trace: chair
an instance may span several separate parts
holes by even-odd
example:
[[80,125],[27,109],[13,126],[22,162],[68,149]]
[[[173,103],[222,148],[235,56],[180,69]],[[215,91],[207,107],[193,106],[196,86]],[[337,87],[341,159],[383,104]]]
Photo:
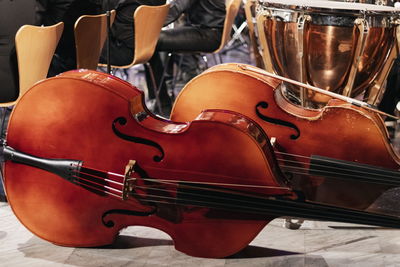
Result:
[[[156,99],[156,107],[161,112],[160,103],[157,91],[158,87],[155,79],[153,70],[148,62],[153,55],[160,33],[169,10],[169,4],[164,4],[166,5],[154,6],[142,5],[137,8],[133,14],[134,24],[134,56],[131,63],[123,66],[115,65],[111,65],[111,68],[117,68],[126,69],[138,64],[145,64],[149,70]],[[99,64],[99,66],[107,66],[104,64]]]
[[[104,44],[107,37],[107,14],[102,14],[98,15],[84,15],[78,18],[79,19],[75,22],[74,29],[76,51],[77,69],[81,68],[90,69],[96,70],[99,60],[102,49]],[[114,22],[116,11],[112,10],[110,13],[110,26]]]
[[217,50],[216,50],[212,53],[217,53],[221,51],[229,41],[231,38],[231,34],[233,23],[238,13],[242,0],[229,0],[227,1],[226,10],[226,15],[224,23],[223,31],[220,45]]
[[222,64],[222,60],[221,56],[217,53],[221,52],[223,48],[224,48],[231,38],[231,34],[234,21],[238,13],[242,0],[227,0],[226,9],[226,16],[224,22],[223,31],[220,45],[219,46],[216,50],[211,53],[215,55],[219,55],[220,64],[221,62]]
[[[245,33],[245,29],[248,28],[247,21],[245,20],[240,24],[239,28],[234,22],[232,26],[233,33],[230,40],[226,45],[227,46],[231,49],[242,45],[243,46],[247,47],[248,45],[244,37],[243,37]],[[238,41],[239,43],[235,45],[235,41],[236,43]]]
[[[134,46],[134,56],[132,61],[130,64],[122,66],[116,65],[111,65],[112,68],[119,68],[126,69],[138,64],[146,64],[151,57],[153,56],[160,32],[164,22],[169,9],[169,4],[158,6],[152,6],[142,5],[137,8],[133,14],[135,31]],[[104,64],[98,64],[101,66],[107,66]]]
[[[226,45],[230,40],[231,38],[231,34],[233,27],[233,23],[238,13],[242,0],[227,0],[226,7],[226,16],[224,22],[223,30],[222,34],[221,41],[218,48],[212,52],[210,52],[214,55],[218,54]],[[197,51],[197,53],[205,53],[202,51]],[[222,60],[220,56],[220,61],[222,64]],[[207,64],[207,61],[204,56],[205,60]]]
[[259,12],[256,16],[256,29],[258,34],[259,50],[263,61],[264,69],[269,72],[273,73],[275,72],[272,65],[272,61],[270,52],[268,47],[267,40],[268,36],[266,35],[265,28],[264,28],[268,18],[268,14],[264,11],[263,12]]
[[237,17],[238,19],[238,14],[240,15],[239,20],[239,22],[242,18],[241,10],[242,11],[244,11],[247,0],[243,0],[240,4],[238,13],[235,17],[234,22],[232,25],[232,31],[230,40],[229,40],[225,46],[226,51],[227,50],[232,50],[238,47],[242,46],[247,48],[248,46],[248,42],[245,38],[245,35],[247,35],[246,28],[248,28],[248,24],[246,19],[244,19],[237,27],[236,23],[238,22]]
[[[233,27],[232,27],[235,19],[238,13],[242,0],[227,0],[226,5],[226,17],[225,17],[221,41],[217,49],[210,53],[213,55],[215,64],[218,64],[216,57],[218,55],[220,64],[222,62],[222,58],[219,52],[221,52],[230,40],[231,38],[231,34]],[[174,97],[174,93],[176,84],[176,82],[182,73],[180,70],[181,66],[182,58],[178,62],[178,71],[174,72],[172,83],[172,97]],[[209,68],[206,54],[210,54],[202,51],[197,51],[192,54],[201,54],[203,59],[205,63],[205,69]],[[165,68],[168,68],[169,61],[173,53],[169,53],[165,64]],[[161,82],[165,82],[164,81],[166,74],[167,69],[164,69]]]
[[45,27],[41,26],[23,25],[17,32],[15,38],[15,44],[17,55],[19,78],[19,96],[15,101],[4,103],[0,103],[0,107],[8,107],[14,105],[20,98],[34,83],[47,77],[48,70],[54,53],[63,31],[64,25],[63,21],[54,25]]
[[259,51],[259,48],[257,34],[257,29],[255,28],[256,20],[256,12],[255,10],[257,2],[254,0],[247,0],[244,7],[245,11],[246,20],[247,22],[250,40],[251,46],[251,51],[254,57],[255,62],[257,67],[262,68],[264,68],[263,60],[261,55]]

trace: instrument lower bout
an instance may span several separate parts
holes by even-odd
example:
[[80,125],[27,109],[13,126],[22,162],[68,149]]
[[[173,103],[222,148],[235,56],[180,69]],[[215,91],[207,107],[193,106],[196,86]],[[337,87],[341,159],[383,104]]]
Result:
[[[247,194],[261,194],[267,196],[280,196],[293,194],[276,163],[265,134],[259,126],[235,112],[208,110],[191,123],[173,123],[151,115],[142,104],[142,93],[128,84],[111,76],[92,71],[76,71],[42,81],[29,90],[14,108],[10,118],[7,136],[7,145],[16,151],[7,150],[9,155],[4,167],[5,187],[10,205],[18,218],[28,229],[41,238],[60,245],[82,247],[111,244],[121,229],[131,225],[140,225],[157,228],[169,234],[174,241],[176,248],[190,255],[208,257],[223,257],[234,253],[246,246],[269,221],[269,216],[237,216],[232,220],[221,215],[203,199],[198,200],[201,205],[188,196],[199,193],[184,193],[192,181],[195,186],[202,185],[233,190],[245,190]],[[124,169],[132,161],[131,177],[125,177]],[[61,172],[58,160],[63,160]],[[188,204],[178,204],[190,200]],[[70,170],[69,163],[74,165]],[[236,233],[239,227],[241,234]]]
[[[7,196],[14,213],[27,228],[39,237],[59,245],[81,247],[99,246],[112,243],[122,228],[134,225],[153,227],[165,232],[173,239],[176,249],[193,256],[218,258],[232,255],[247,246],[272,218],[284,216],[367,224],[389,227],[400,227],[399,218],[354,209],[357,203],[346,202],[353,209],[313,202],[303,198],[303,192],[293,190],[294,177],[290,176],[285,160],[290,159],[296,163],[293,167],[298,167],[307,162],[296,162],[298,155],[289,154],[291,148],[298,149],[305,137],[310,148],[315,151],[319,144],[313,142],[306,128],[313,128],[311,120],[288,120],[293,114],[281,112],[281,118],[267,119],[266,111],[278,111],[281,103],[273,101],[277,91],[259,90],[265,94],[249,100],[252,110],[260,117],[249,118],[233,111],[210,109],[201,112],[188,122],[174,122],[157,117],[148,112],[143,104],[143,94],[127,83],[106,74],[82,70],[67,73],[39,82],[25,94],[14,108],[10,117],[6,142],[4,171]],[[247,80],[239,85],[260,89],[260,83],[272,90],[271,84],[278,85],[275,80],[263,79],[257,74],[249,75],[233,65],[215,67],[222,70],[220,82]],[[274,149],[264,131],[255,121],[260,119],[283,127],[282,136],[277,136]],[[323,162],[329,155],[325,154],[308,163],[324,167],[309,169],[318,175],[332,167]],[[324,113],[324,119],[346,112],[355,112],[339,105]],[[370,198],[376,196],[383,187],[361,187]],[[233,98],[223,98],[242,102],[241,91],[231,90]],[[358,120],[368,124],[371,119],[360,112]],[[371,150],[386,160],[388,151]],[[215,68],[192,81],[202,81],[202,77],[214,74]],[[381,171],[386,174],[393,161],[388,161]],[[318,181],[304,173],[302,177],[312,182]],[[337,193],[344,193],[335,187],[326,187]],[[318,115],[315,110],[302,116]],[[224,92],[226,84],[216,84]],[[180,109],[178,105],[174,107],[174,117]],[[353,164],[355,171],[364,166]],[[326,125],[317,125],[322,130]],[[344,164],[337,160],[336,165]]]
[[280,81],[264,76],[258,72],[253,72],[251,68],[243,68],[238,64],[224,64],[211,68],[188,83],[177,97],[170,116],[173,121],[190,121],[202,110],[213,108],[237,111],[252,119],[262,127],[270,138],[275,139],[273,147],[279,166],[291,182],[293,188],[304,193],[307,200],[316,202],[362,210],[368,209],[387,189],[394,185],[389,183],[366,183],[363,179],[370,171],[362,171],[352,179],[346,179],[346,173],[340,174],[341,168],[332,169],[324,175],[310,175],[310,169],[313,156],[326,157],[335,160],[342,160],[352,163],[361,163],[369,165],[373,168],[380,167],[398,171],[400,160],[390,144],[385,125],[379,115],[340,101],[331,101],[322,109],[306,109],[294,104],[289,101],[280,89]]

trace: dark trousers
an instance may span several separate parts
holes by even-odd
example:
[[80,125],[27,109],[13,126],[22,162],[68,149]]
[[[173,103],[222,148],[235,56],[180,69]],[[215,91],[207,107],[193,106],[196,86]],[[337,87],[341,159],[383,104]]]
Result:
[[221,39],[222,33],[222,29],[197,27],[198,26],[181,26],[179,27],[162,31],[160,34],[159,40],[157,44],[156,51],[177,52],[186,52],[190,53],[199,52],[211,52],[216,50],[219,46]]
[[[159,40],[157,44],[156,51],[163,52],[161,51],[170,52],[184,53],[183,59],[179,57],[181,70],[188,73],[195,73],[198,66],[197,57],[192,55],[197,52],[202,52],[206,53],[215,51],[220,45],[222,33],[222,29],[210,28],[205,28],[193,26],[181,26],[176,28],[165,30],[160,33]],[[160,70],[160,66],[154,67],[159,72]],[[176,60],[176,57],[172,58]]]

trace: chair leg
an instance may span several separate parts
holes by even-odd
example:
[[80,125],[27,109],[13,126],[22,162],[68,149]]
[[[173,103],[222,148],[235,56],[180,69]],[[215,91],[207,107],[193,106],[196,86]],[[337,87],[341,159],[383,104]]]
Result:
[[124,80],[128,81],[129,79],[129,74],[128,69],[123,69],[123,72],[125,76],[125,79]]
[[[13,106],[9,107],[3,107],[1,108],[2,112],[1,111],[2,115],[0,126],[0,141],[6,140],[5,139],[7,129],[8,121],[8,120],[12,110]],[[0,144],[1,146],[1,142]]]
[[245,40],[242,35],[243,30],[247,27],[247,23],[245,20],[238,28],[234,23],[232,26],[234,33],[231,39],[226,46],[227,48],[231,48],[236,41],[239,41],[239,45],[247,46],[247,42]]
[[[3,107],[1,108],[1,113],[0,134],[0,145],[3,146],[6,144],[5,141],[7,126],[10,113],[11,113],[12,107]],[[7,202],[7,199],[5,191],[3,170],[4,169],[0,168],[0,202]],[[0,153],[0,160],[4,162],[4,157],[2,153]]]
[[214,58],[215,65],[222,64],[223,62],[222,58],[221,53],[214,53],[212,54],[213,56],[213,60]]
[[174,71],[173,75],[172,84],[171,84],[173,95],[173,100],[175,97],[175,90],[177,82],[182,74],[183,73],[182,70],[183,55],[181,54],[177,54],[175,55],[179,55],[179,61],[177,66],[176,67],[176,71]]
[[205,63],[205,64],[207,70],[209,68],[208,64],[208,60],[206,55],[202,55],[202,57]]
[[223,62],[222,58],[221,53],[218,53],[218,56],[220,64],[224,63]]
[[[159,112],[160,113],[162,112],[160,99],[159,98],[159,89],[160,89],[156,82],[153,69],[152,68],[149,62],[146,62],[145,64],[149,71],[149,73],[152,85],[152,89],[155,97],[155,111]],[[149,89],[150,91],[150,88]]]
[[[166,59],[165,57],[163,72],[160,80],[160,84],[158,86],[158,92],[160,92],[162,86],[165,81],[165,79],[167,75],[167,71],[169,67],[170,62],[172,57],[172,53],[168,53]],[[171,97],[173,98],[174,96],[173,89],[174,91],[174,80],[173,78],[172,85],[172,93]],[[168,92],[167,93],[169,96]]]

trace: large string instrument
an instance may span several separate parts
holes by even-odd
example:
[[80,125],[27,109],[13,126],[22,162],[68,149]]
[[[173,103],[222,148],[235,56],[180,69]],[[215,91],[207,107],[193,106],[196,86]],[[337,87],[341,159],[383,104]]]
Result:
[[[254,23],[252,40],[256,43],[255,48],[263,58],[263,66],[267,72],[244,64],[240,66],[230,65],[216,67],[208,71],[188,84],[178,98],[171,116],[172,120],[182,121],[191,120],[201,109],[214,108],[234,110],[247,115],[260,124],[274,142],[274,149],[282,169],[290,179],[295,188],[305,193],[307,199],[315,201],[360,209],[371,208],[371,204],[388,189],[397,185],[396,174],[370,172],[377,166],[397,171],[399,160],[389,143],[386,128],[373,106],[381,106],[383,96],[389,102],[387,98],[395,88],[386,88],[385,82],[394,60],[399,54],[400,29],[398,9],[387,5],[380,1],[328,1],[280,0],[256,0],[249,3],[248,21]],[[340,96],[352,104],[331,100],[333,95]]]
[[280,167],[296,189],[304,193],[306,199],[319,202],[365,210],[388,189],[399,185],[398,172],[400,160],[390,143],[386,128],[379,114],[339,100],[332,100],[325,106],[319,109],[308,109],[300,107],[287,99],[281,90],[282,82],[251,66],[240,64],[224,64],[211,68],[188,83],[177,97],[171,115],[173,121],[191,121],[203,110],[210,108],[231,110],[239,112],[251,118],[258,123],[273,141],[273,148]]
[[[111,244],[122,228],[132,225],[142,225],[157,228],[169,234],[174,241],[176,249],[193,256],[212,257],[224,257],[239,251],[249,243],[271,219],[282,216],[306,217],[312,219],[359,223],[399,228],[400,220],[396,217],[309,202],[293,189],[287,175],[282,172],[269,140],[262,129],[250,119],[231,111],[209,110],[201,112],[196,118],[186,123],[176,123],[153,116],[143,105],[143,94],[129,84],[110,75],[91,71],[73,71],[39,82],[25,94],[14,108],[10,118],[4,149],[5,162],[4,166],[5,186],[9,202],[18,219],[31,231],[39,237],[59,245],[84,247]],[[308,133],[299,126],[286,128],[281,126],[288,139],[301,140]],[[341,106],[325,112],[323,116],[348,111],[352,117],[358,112]],[[253,107],[259,113],[269,109],[262,103]],[[259,99],[278,109],[279,105],[264,97]],[[393,159],[381,167],[392,168],[395,163]],[[360,120],[367,122],[373,120],[360,113]],[[378,155],[387,157],[388,150]],[[306,120],[306,124],[312,124],[312,120]],[[382,169],[386,173],[391,171]]]

